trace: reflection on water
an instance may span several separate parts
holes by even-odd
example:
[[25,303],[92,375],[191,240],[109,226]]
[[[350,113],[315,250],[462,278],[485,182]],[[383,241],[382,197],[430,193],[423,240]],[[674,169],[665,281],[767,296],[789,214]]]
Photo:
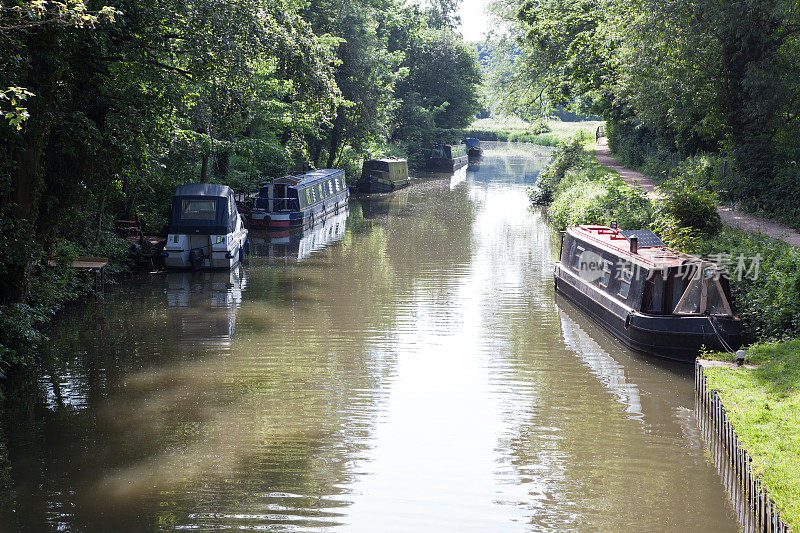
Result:
[[735,530],[737,526],[724,490],[706,457],[694,417],[691,370],[634,355],[552,292],[552,268],[559,237],[529,205],[525,194],[547,157],[546,149],[486,147],[479,170],[461,176],[422,180],[395,194],[352,200],[350,212],[314,234],[286,242],[260,241],[247,265],[231,273],[178,273],[140,277],[109,291],[104,301],[74,305],[54,325],[51,363],[35,388],[18,392],[0,430],[7,444],[8,468],[1,466],[0,530],[199,530],[342,531]]
[[313,253],[343,239],[345,234],[346,223],[349,213],[349,208],[345,208],[326,217],[319,223],[305,230],[295,229],[287,229],[280,231],[251,232],[250,236],[251,250],[252,254],[272,259],[290,259],[298,262],[302,261]]

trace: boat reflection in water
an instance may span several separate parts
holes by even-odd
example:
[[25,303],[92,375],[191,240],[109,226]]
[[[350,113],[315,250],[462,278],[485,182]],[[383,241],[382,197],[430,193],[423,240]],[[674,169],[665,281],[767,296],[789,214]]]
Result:
[[305,259],[313,252],[324,248],[342,239],[345,234],[346,224],[349,213],[349,207],[345,207],[317,224],[305,230],[299,229],[287,229],[279,231],[271,231],[251,234],[251,250],[254,255],[267,258],[271,260],[280,259],[291,259],[299,262]]
[[179,347],[196,351],[199,347],[211,355],[226,355],[230,349],[235,328],[237,314],[242,301],[242,294],[246,287],[246,275],[244,269],[241,265],[227,272],[198,272],[170,273],[165,276],[165,292],[169,311],[168,316]]
[[450,178],[450,190],[454,190],[458,186],[466,181],[468,167],[461,167],[453,172],[452,176]]
[[637,386],[626,379],[625,372],[625,366],[616,360],[606,351],[588,334],[579,325],[569,312],[576,313],[576,309],[570,309],[571,303],[562,301],[559,297],[557,307],[564,343],[595,376],[606,389],[616,397],[617,401],[625,406],[625,412],[629,414],[631,418],[641,420],[643,416],[640,394]]

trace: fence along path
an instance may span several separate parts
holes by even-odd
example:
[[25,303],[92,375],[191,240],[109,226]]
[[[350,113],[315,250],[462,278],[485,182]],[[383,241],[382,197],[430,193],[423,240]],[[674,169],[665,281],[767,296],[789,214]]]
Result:
[[[732,227],[744,230],[753,233],[759,233],[782,241],[796,247],[800,247],[800,232],[791,227],[778,222],[749,214],[724,206],[718,206],[717,210],[723,222]],[[622,166],[616,158],[612,156],[605,137],[599,137],[595,146],[595,154],[598,161],[601,165],[617,172],[624,181],[633,187],[641,190],[651,199],[658,198],[659,190],[656,184],[647,176],[642,173]]]
[[751,470],[752,459],[748,453],[741,445],[733,427],[728,420],[727,413],[716,391],[709,388],[701,360],[695,360],[695,388],[700,408],[698,412],[701,432],[710,444],[715,459],[726,462],[729,468],[722,468],[723,483],[731,495],[737,511],[743,511],[742,506],[748,509],[750,513],[744,514],[743,525],[745,531],[754,531],[766,533],[788,533],[789,528],[781,518],[775,506],[759,479]]

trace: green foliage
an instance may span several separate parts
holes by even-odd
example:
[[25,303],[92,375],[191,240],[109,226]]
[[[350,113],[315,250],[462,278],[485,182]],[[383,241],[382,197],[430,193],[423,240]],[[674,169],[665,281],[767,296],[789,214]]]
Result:
[[550,220],[560,229],[583,224],[601,224],[608,225],[614,220],[622,229],[636,229],[649,227],[653,218],[652,206],[644,194],[628,186],[614,173],[598,165],[584,150],[585,137],[577,136],[570,144],[562,146],[554,153],[548,166],[541,172],[536,185],[529,193],[532,203],[540,205],[549,205],[547,213]]
[[575,140],[573,142],[560,146],[553,154],[549,163],[540,173],[535,187],[530,192],[531,201],[537,205],[549,205],[554,200],[557,189],[569,170],[584,168],[589,164],[588,156],[583,150],[579,141]]
[[722,223],[716,208],[717,206],[713,193],[705,189],[698,187],[691,182],[688,176],[682,179],[678,178],[668,181],[662,188],[663,194],[658,203],[658,213],[667,217],[674,218],[680,226],[713,234],[721,228]]
[[567,175],[567,178],[560,183],[555,199],[548,209],[548,217],[559,229],[584,224],[597,224],[608,225],[615,220],[621,229],[638,229],[648,227],[652,220],[652,207],[643,193],[628,186],[617,176],[606,174],[599,177],[592,176],[592,169],[588,168]]

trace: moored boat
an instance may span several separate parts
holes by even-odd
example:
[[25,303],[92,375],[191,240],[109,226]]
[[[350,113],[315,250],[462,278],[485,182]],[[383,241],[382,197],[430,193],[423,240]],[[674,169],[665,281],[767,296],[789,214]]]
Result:
[[447,172],[452,172],[468,164],[468,158],[466,146],[462,144],[456,144],[454,145],[444,145],[434,150],[432,155],[427,161],[427,167],[431,170]]
[[376,193],[388,193],[407,186],[410,184],[411,180],[408,175],[408,167],[407,160],[395,158],[384,158],[365,161],[362,168],[362,175],[356,186],[359,192],[367,194]]
[[213,184],[189,184],[178,186],[173,198],[168,237],[163,254],[166,268],[191,268],[230,269],[242,260],[246,250],[248,232],[244,225],[243,219],[238,212],[233,192],[228,186]]
[[480,140],[476,138],[466,138],[461,141],[467,148],[468,156],[470,160],[475,159],[482,157],[482,148],[480,144]]
[[650,230],[620,230],[611,227],[586,225],[567,229],[562,245],[561,259],[555,266],[555,288],[576,304],[628,346],[645,353],[673,360],[693,361],[702,346],[714,350],[736,349],[740,343],[740,321],[733,314],[730,304],[730,292],[725,273],[713,263],[670,249]]
[[309,227],[347,206],[349,191],[346,185],[344,171],[339,169],[321,169],[294,176],[288,176],[276,179],[260,188],[258,195],[253,201],[253,207],[251,211],[251,226],[274,229],[293,227]]

